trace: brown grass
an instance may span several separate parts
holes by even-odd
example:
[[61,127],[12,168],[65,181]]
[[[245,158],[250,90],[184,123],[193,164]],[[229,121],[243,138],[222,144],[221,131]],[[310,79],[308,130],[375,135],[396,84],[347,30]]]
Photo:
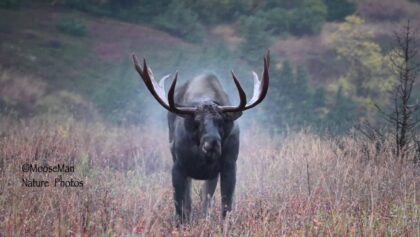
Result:
[[[361,139],[349,136],[339,139],[325,139],[307,132],[297,132],[287,137],[269,137],[264,131],[254,127],[242,133],[241,153],[238,162],[238,178],[234,209],[225,221],[220,219],[220,195],[218,189],[212,216],[208,218],[196,218],[191,224],[179,226],[175,219],[170,174],[171,162],[166,131],[152,126],[144,127],[113,127],[98,123],[84,123],[72,121],[48,121],[35,119],[18,123],[4,118],[0,126],[0,236],[250,236],[419,236],[419,169],[410,162],[397,161],[387,145],[381,152],[368,145]],[[41,164],[75,163],[76,169],[74,174],[64,174],[65,179],[84,180],[84,188],[62,188],[58,187],[36,188],[22,187],[21,177],[29,177],[53,180],[56,173],[22,173],[21,166],[26,162]],[[193,207],[196,217],[199,210],[199,182],[193,182]]]

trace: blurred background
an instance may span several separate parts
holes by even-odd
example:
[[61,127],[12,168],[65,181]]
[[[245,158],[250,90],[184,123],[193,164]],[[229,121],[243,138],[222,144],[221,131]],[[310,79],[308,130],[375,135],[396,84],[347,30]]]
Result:
[[[390,66],[389,57],[395,46],[394,33],[410,18],[413,26],[420,26],[420,0],[217,0],[213,1],[199,0],[36,0],[0,0],[0,112],[19,119],[23,118],[60,116],[83,120],[99,120],[117,124],[143,124],[152,120],[158,123],[165,123],[165,111],[151,96],[135,71],[130,56],[133,51],[141,58],[146,58],[157,79],[167,74],[179,73],[180,79],[184,81],[204,72],[212,72],[219,76],[234,102],[238,101],[237,94],[230,77],[230,70],[234,70],[247,90],[248,98],[252,92],[252,69],[261,74],[265,50],[270,49],[272,60],[270,71],[271,79],[269,93],[263,104],[251,112],[247,112],[240,121],[247,124],[257,120],[272,131],[284,131],[290,129],[309,127],[314,131],[341,134],[360,122],[381,123],[375,103],[384,108],[390,106],[390,93],[397,76]],[[413,90],[413,101],[419,98],[420,92],[418,84]]]

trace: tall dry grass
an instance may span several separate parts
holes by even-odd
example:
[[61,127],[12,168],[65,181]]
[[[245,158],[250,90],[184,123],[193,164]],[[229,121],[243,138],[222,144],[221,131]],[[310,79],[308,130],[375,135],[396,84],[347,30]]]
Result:
[[[271,137],[256,126],[242,132],[241,152],[238,161],[238,177],[234,209],[224,221],[220,217],[220,192],[216,189],[215,202],[211,217],[205,218],[199,217],[199,182],[193,183],[194,220],[191,224],[179,226],[175,218],[170,173],[172,159],[169,152],[166,130],[152,126],[142,127],[115,127],[89,122],[32,120],[19,122],[3,119],[0,128],[0,193],[0,236],[228,236],[419,236],[419,169],[412,162],[395,159],[389,144],[380,150],[353,136],[336,139],[322,138],[308,132],[297,132],[286,137]],[[85,181],[83,188],[64,188],[56,187],[36,188],[22,187],[22,176],[41,179],[54,179],[55,173],[22,173],[21,166],[26,162],[41,164],[75,164],[75,174],[64,174],[66,179],[77,179]]]

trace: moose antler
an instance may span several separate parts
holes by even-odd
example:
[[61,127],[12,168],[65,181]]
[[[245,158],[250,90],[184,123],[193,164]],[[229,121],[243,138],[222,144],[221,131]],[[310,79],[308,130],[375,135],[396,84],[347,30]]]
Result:
[[196,111],[194,107],[185,107],[187,106],[178,107],[175,105],[174,98],[174,94],[178,73],[176,73],[174,81],[173,81],[169,91],[168,98],[166,95],[164,85],[167,78],[169,78],[169,75],[167,75],[161,79],[158,84],[154,78],[152,70],[147,66],[145,58],[143,61],[143,69],[140,65],[138,59],[133,52],[132,56],[136,71],[137,71],[143,80],[146,86],[151,93],[158,102],[165,108],[169,111],[178,114],[192,114]]
[[[152,70],[147,66],[145,58],[143,61],[143,68],[141,67],[135,53],[132,54],[134,64],[137,71],[151,93],[160,104],[169,111],[178,114],[194,114],[197,108],[188,106],[179,106],[175,104],[174,96],[178,73],[175,74],[175,77],[172,83],[167,97],[164,86],[165,82],[169,75],[167,75],[161,79],[159,83],[154,79]],[[246,95],[239,81],[233,71],[231,73],[239,94],[240,102],[238,106],[218,106],[222,112],[240,112],[254,107],[260,103],[265,97],[267,93],[269,84],[269,75],[268,71],[270,62],[270,57],[268,49],[264,59],[264,66],[262,80],[260,81],[257,74],[253,71],[254,84],[253,95],[251,99],[247,102]]]
[[224,112],[237,112],[246,110],[254,107],[263,101],[267,93],[269,85],[269,74],[268,69],[269,71],[270,58],[269,51],[268,49],[264,58],[264,66],[262,80],[260,81],[257,74],[254,71],[252,72],[254,81],[253,95],[250,101],[246,102],[246,96],[236,76],[232,70],[232,76],[240,95],[240,102],[238,106],[219,106],[220,110]]

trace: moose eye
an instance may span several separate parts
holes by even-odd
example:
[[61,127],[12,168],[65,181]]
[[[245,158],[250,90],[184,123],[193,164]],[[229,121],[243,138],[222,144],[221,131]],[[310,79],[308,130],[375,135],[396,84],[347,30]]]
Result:
[[197,130],[198,128],[198,123],[196,121],[192,120],[185,120],[184,125],[187,130],[192,131]]

